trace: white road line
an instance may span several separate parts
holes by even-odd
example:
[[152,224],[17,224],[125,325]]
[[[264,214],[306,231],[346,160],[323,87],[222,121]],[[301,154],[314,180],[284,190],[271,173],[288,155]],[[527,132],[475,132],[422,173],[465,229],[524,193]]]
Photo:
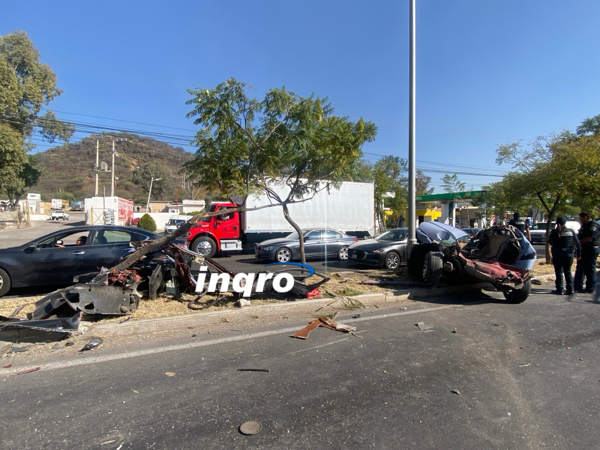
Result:
[[321,348],[327,346],[339,343],[340,342],[346,341],[350,339],[351,338],[345,338],[343,339],[342,339],[324,344],[321,345],[308,348],[299,350],[292,352],[288,353],[288,355],[293,355],[298,353],[312,350]]
[[[282,334],[292,333],[298,331],[298,326],[293,327],[253,333],[246,335],[234,336],[206,341],[201,341],[192,343],[166,346],[149,349],[111,355],[94,356],[79,360],[70,360],[63,362],[51,363],[41,367],[41,370],[53,370],[121,360],[174,351],[178,351],[215,345],[232,342],[243,341]],[[376,315],[368,317],[353,319],[345,319],[343,323],[359,322],[373,320],[377,320],[406,315],[411,315],[453,308],[457,305],[446,305],[438,307],[429,308],[386,314]],[[5,373],[5,375],[11,375],[25,368],[21,367],[16,369],[14,373]]]

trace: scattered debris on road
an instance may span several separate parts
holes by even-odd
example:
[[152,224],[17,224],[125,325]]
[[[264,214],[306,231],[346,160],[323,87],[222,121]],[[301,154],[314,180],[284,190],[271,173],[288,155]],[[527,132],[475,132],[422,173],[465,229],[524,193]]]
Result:
[[165,375],[169,377],[172,377],[176,375],[176,373],[174,372],[165,372]]
[[270,369],[262,369],[244,368],[240,368],[242,369],[238,369],[238,371],[245,372],[270,372]]
[[459,395],[461,395],[461,392],[457,389],[453,389],[449,392]]
[[37,366],[39,367],[34,367],[32,368],[19,371],[16,372],[17,375],[25,374],[34,372],[42,369],[40,368],[42,367]]
[[245,435],[254,435],[258,433],[262,430],[262,425],[260,422],[256,421],[247,421],[240,425],[239,429],[240,433],[244,434]]
[[70,317],[48,318],[44,318],[40,320],[30,320],[13,317],[0,316],[0,340],[5,341],[24,343],[27,342],[54,342],[63,339],[78,331],[81,315],[82,314],[78,312]]
[[415,324],[420,330],[425,332],[426,331],[433,331],[433,326],[428,326],[423,322],[417,322],[419,323]]
[[88,341],[80,351],[80,352],[94,350],[92,349],[98,348],[103,344],[103,340],[99,338],[92,338],[92,339]]
[[321,317],[316,319],[311,322],[305,327],[290,337],[302,339],[307,339],[310,332],[319,327],[322,326],[333,330],[345,332],[349,333],[355,336],[356,327],[351,326],[335,322],[335,320],[331,318],[325,317]]

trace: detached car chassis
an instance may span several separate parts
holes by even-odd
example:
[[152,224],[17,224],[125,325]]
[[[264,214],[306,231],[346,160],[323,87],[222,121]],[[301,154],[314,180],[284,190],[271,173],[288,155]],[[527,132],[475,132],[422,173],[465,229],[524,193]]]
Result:
[[471,238],[467,237],[456,238],[446,235],[447,239],[436,240],[424,233],[418,233],[419,243],[413,248],[408,263],[409,274],[414,280],[438,284],[443,276],[451,283],[460,284],[482,282],[489,282],[502,292],[509,303],[521,303],[528,298],[531,288],[531,270],[536,257],[535,251],[519,230],[511,226],[495,226],[481,231]]

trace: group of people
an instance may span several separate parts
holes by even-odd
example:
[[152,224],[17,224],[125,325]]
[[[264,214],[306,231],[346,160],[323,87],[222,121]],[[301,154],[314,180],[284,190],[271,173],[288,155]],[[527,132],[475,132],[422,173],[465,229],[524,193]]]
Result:
[[[558,217],[556,221],[556,228],[551,231],[549,238],[549,243],[551,247],[552,259],[556,277],[554,294],[563,295],[563,274],[566,287],[564,295],[571,295],[575,292],[584,293],[594,293],[596,286],[596,259],[600,251],[600,225],[592,220],[591,214],[582,211],[579,215],[580,228],[578,233],[566,226],[566,218]],[[571,269],[574,258],[577,262],[574,280],[571,273]],[[585,288],[583,283],[585,277]]]

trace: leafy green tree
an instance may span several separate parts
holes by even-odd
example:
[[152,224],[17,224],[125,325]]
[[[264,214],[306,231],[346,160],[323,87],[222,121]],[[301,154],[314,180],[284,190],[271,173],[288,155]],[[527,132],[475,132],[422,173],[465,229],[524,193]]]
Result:
[[419,169],[417,168],[415,178],[415,187],[416,195],[430,195],[434,192],[434,188],[428,188],[431,181],[431,177],[427,176]]
[[56,77],[48,65],[40,63],[39,54],[25,32],[20,31],[0,37],[0,190],[7,194],[14,205],[24,193],[27,187],[35,184],[41,172],[35,167],[35,162],[28,157],[27,152],[35,147],[30,140],[34,133],[38,133],[43,139],[53,142],[58,139],[66,141],[73,135],[74,126],[57,120],[52,110],[41,114],[43,108],[62,92],[56,86]]
[[[151,161],[136,168],[132,173],[132,183],[143,188],[146,193],[149,191],[152,179],[155,179],[152,183],[152,189],[151,198],[157,200],[163,199],[167,196],[173,196],[174,190],[174,182],[173,177],[168,167],[163,162]],[[157,181],[158,177],[161,179]]]
[[154,232],[157,229],[156,224],[154,220],[150,215],[146,213],[139,220],[137,226],[139,228]]
[[397,224],[399,217],[406,208],[406,196],[407,192],[406,187],[407,180],[406,176],[408,169],[408,164],[407,160],[394,156],[389,155],[384,157],[375,163],[372,168],[375,194],[376,213],[381,224],[386,225],[386,218],[385,209],[389,208],[392,212],[391,216],[392,222]]
[[[452,175],[446,173],[442,179],[442,187],[446,193],[454,193],[457,200],[462,201],[461,192],[464,192],[465,188],[465,183],[460,181],[456,173]],[[469,211],[467,208],[467,217],[470,222]],[[456,223],[451,225],[456,226]]]
[[[187,103],[194,106],[189,115],[200,128],[194,140],[198,148],[195,159],[186,165],[186,171],[198,187],[204,188],[208,193],[227,196],[244,208],[248,194],[265,193],[273,205],[281,206],[286,220],[301,236],[301,229],[290,215],[288,205],[308,200],[321,191],[336,187],[348,177],[362,155],[361,148],[363,143],[374,140],[377,130],[374,124],[361,119],[354,123],[347,118],[333,115],[333,108],[326,98],[312,96],[303,98],[285,88],[269,90],[261,101],[249,96],[248,91],[253,87],[232,78],[211,90],[188,90],[192,97]],[[288,194],[280,195],[273,186],[284,187]],[[305,262],[303,242],[300,238],[301,259]]]

